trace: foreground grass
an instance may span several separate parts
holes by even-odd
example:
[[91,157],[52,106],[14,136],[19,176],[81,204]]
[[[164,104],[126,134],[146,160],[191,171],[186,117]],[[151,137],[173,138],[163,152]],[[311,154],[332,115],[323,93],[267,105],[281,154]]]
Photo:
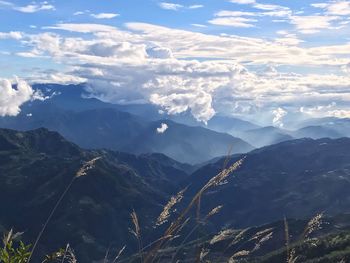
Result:
[[[308,262],[313,263],[320,262],[341,263],[350,262],[350,232],[345,232],[341,234],[313,237],[314,233],[321,229],[323,215],[317,215],[299,229],[298,238],[291,238],[289,221],[285,219],[279,230],[275,227],[253,228],[240,230],[225,228],[213,236],[202,236],[194,240],[193,234],[207,225],[211,217],[221,212],[222,204],[215,207],[201,217],[201,201],[204,194],[209,190],[225,183],[226,179],[240,167],[244,160],[244,158],[229,166],[229,159],[226,160],[222,171],[208,181],[180,211],[175,211],[175,207],[183,201],[186,189],[182,190],[171,198],[155,221],[154,228],[164,229],[161,235],[154,241],[144,246],[142,235],[142,229],[136,212],[132,210],[131,217],[133,227],[129,230],[136,238],[139,250],[132,256],[124,255],[125,246],[119,249],[116,254],[106,251],[105,257],[101,262],[106,263],[139,262],[143,263],[160,262],[223,262],[276,263],[285,262],[289,263]],[[75,180],[80,177],[86,175],[100,158],[96,158],[87,162],[80,168],[62,194],[46,220],[33,245],[27,245],[20,241],[21,235],[10,230],[3,238],[3,246],[0,250],[0,263],[30,263],[35,256],[35,250],[40,241],[41,237],[59,205]],[[35,258],[35,262],[49,262],[74,263],[78,262],[72,249],[69,245],[55,252],[47,255],[41,260]],[[272,242],[278,243],[280,248],[271,252],[268,248]],[[275,239],[276,231],[281,231],[282,238]]]

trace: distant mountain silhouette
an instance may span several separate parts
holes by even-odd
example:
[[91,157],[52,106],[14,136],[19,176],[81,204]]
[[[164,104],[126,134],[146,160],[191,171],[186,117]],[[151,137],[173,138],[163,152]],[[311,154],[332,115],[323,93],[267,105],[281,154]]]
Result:
[[290,140],[294,139],[287,131],[271,126],[267,126],[269,127],[264,127],[256,129],[244,131],[238,134],[239,137],[242,138],[251,144],[256,147],[261,147],[274,144],[281,142]]
[[215,131],[228,133],[234,136],[239,136],[241,132],[242,133],[248,130],[251,130],[260,128],[261,127],[250,122],[246,121],[233,117],[223,116],[217,115],[208,121],[208,123],[207,127]]
[[[278,220],[286,216],[290,218],[302,218],[311,217],[315,214],[321,212],[332,215],[340,213],[350,212],[350,194],[348,190],[350,186],[350,138],[335,139],[323,139],[317,140],[307,139],[293,140],[262,148],[248,153],[241,168],[229,178],[228,183],[209,193],[201,202],[204,211],[218,204],[224,204],[224,208],[217,219],[217,225],[223,224],[237,226],[247,226],[260,224]],[[214,164],[210,164],[201,168],[193,174],[189,181],[194,183],[193,192],[200,188],[213,174],[217,174],[223,167],[224,158]],[[232,162],[240,158],[235,156]]]
[[[84,86],[39,85],[43,93],[47,96],[53,93],[56,94],[52,98],[42,102],[38,101],[27,103],[23,108],[21,113],[15,117],[0,117],[0,127],[21,130],[29,130],[44,127],[60,133],[67,139],[85,148],[104,148],[114,150],[120,150],[132,153],[141,153],[156,152],[163,153],[181,162],[200,163],[219,156],[227,154],[232,146],[233,153],[243,153],[254,149],[251,145],[240,139],[224,133],[219,133],[203,127],[180,124],[167,119],[155,121],[153,117],[147,118],[124,111],[132,108],[134,112],[142,111],[147,108],[151,113],[153,108],[149,105],[129,106],[110,104],[94,99],[85,99],[81,97],[84,92]],[[168,129],[161,134],[156,131],[163,124],[168,124]]]

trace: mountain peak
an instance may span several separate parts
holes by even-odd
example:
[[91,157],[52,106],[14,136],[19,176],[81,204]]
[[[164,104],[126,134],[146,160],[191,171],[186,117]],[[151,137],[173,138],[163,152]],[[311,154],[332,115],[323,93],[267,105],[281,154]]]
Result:
[[60,155],[71,156],[80,155],[80,151],[78,147],[72,143],[67,141],[58,133],[54,131],[50,131],[45,128],[40,128],[33,130],[24,132],[8,129],[0,129],[0,150],[18,149],[22,151],[35,151],[39,153],[44,153],[50,155]]

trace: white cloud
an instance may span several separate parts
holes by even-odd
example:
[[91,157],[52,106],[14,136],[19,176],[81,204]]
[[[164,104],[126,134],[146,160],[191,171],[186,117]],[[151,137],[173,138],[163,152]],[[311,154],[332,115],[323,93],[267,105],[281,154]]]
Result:
[[264,10],[270,11],[283,10],[289,10],[289,8],[278,5],[265,4],[261,4],[257,3],[253,5],[254,8]]
[[318,8],[326,8],[328,5],[328,3],[314,3],[310,5],[313,7]]
[[255,27],[254,23],[259,21],[256,18],[269,16],[270,17],[277,17],[289,19],[292,13],[292,11],[287,7],[276,5],[268,5],[256,3],[252,5],[257,9],[261,9],[262,11],[255,12],[224,10],[222,10],[214,14],[215,18],[207,22],[218,25],[237,27],[243,27],[247,28],[251,27]]
[[14,6],[13,9],[24,13],[33,13],[44,10],[55,10],[55,7],[52,5],[45,3],[41,3],[43,4],[30,4],[26,6]]
[[161,126],[156,129],[157,133],[162,134],[168,129],[168,125],[165,123],[161,123]]
[[151,47],[146,50],[147,53],[149,57],[153,58],[166,59],[173,58],[173,55],[171,49],[163,47],[155,46],[156,47]]
[[163,9],[169,10],[173,10],[175,11],[179,10],[179,9],[184,7],[183,5],[172,3],[165,2],[161,2],[160,4],[159,2],[159,6]]
[[338,15],[343,16],[350,15],[350,2],[348,1],[336,1],[334,2],[333,2],[327,6],[327,10],[329,14],[334,15]]
[[274,126],[279,126],[277,127],[283,128],[284,124],[283,122],[283,118],[288,114],[288,112],[284,110],[285,109],[278,107],[280,108],[278,108],[274,110],[273,110],[272,114],[274,115],[273,121],[272,121]]
[[42,99],[41,95],[34,92],[32,88],[24,81],[20,80],[17,80],[17,86],[15,89],[12,85],[11,81],[7,79],[0,79],[0,116],[17,116],[20,112],[20,107],[26,102],[35,99]]
[[315,3],[310,5],[316,8],[326,9],[327,14],[337,16],[345,16],[350,15],[350,2],[348,1],[341,1],[337,0],[339,1],[332,1],[328,3]]
[[[217,112],[254,115],[264,112],[270,117],[272,112],[279,108],[292,112],[302,107],[311,107],[335,101],[338,105],[350,103],[350,76],[341,72],[341,67],[350,63],[349,54],[350,44],[344,44],[329,46],[299,47],[300,40],[295,35],[288,32],[282,32],[279,39],[271,41],[264,39],[231,35],[219,36],[174,29],[142,23],[130,23],[125,25],[126,31],[112,26],[96,24],[61,24],[49,27],[58,31],[63,30],[73,32],[69,36],[51,33],[25,35],[21,42],[28,53],[38,56],[49,57],[66,66],[67,70],[62,76],[55,72],[36,74],[34,80],[44,79],[54,81],[61,79],[68,81],[86,82],[89,88],[90,96],[114,103],[131,103],[150,102],[160,106],[165,111],[171,114],[176,114],[186,111],[191,112],[196,119],[206,122]],[[309,70],[304,74],[286,73],[278,69],[288,67],[291,71],[301,66],[305,67]],[[320,65],[326,70],[323,74],[319,72]],[[270,70],[262,70],[271,64]],[[350,108],[345,106],[341,110],[346,111]]]
[[202,24],[198,24],[194,23],[195,24],[190,24],[193,26],[202,28],[206,28],[207,26]]
[[349,64],[341,66],[342,71],[345,73],[350,74],[350,62]]
[[66,85],[69,84],[79,84],[88,81],[84,78],[69,74],[68,74],[61,72],[50,71],[48,72],[43,72],[33,73],[30,78],[26,79],[32,83],[44,83],[53,84],[51,83],[58,84]]
[[[284,34],[281,35],[283,35],[283,37],[279,37],[275,39],[275,42],[281,45],[293,46],[297,46],[304,41],[300,39],[294,34],[290,34],[286,32],[286,33],[283,32]],[[282,33],[282,32],[277,32],[278,33]]]
[[253,0],[229,0],[229,2],[239,4],[253,4],[257,1]]
[[69,31],[74,32],[84,33],[111,32],[116,31],[116,28],[111,26],[100,24],[89,24],[85,23],[79,24],[61,23],[63,24],[58,24],[54,26],[51,26],[43,27],[43,29],[53,29]]
[[205,6],[203,5],[198,4],[196,5],[191,5],[187,8],[191,9],[195,9],[202,8]]
[[116,13],[100,13],[98,14],[91,14],[91,16],[97,19],[111,19],[116,17],[120,15]]
[[6,1],[0,1],[0,5],[4,6],[8,6],[9,7],[13,6],[13,3]]
[[86,13],[83,11],[77,11],[72,14],[75,16],[82,15]]
[[19,40],[23,38],[23,33],[21,32],[16,31],[12,31],[7,33],[3,32],[0,32],[0,39],[12,39]]
[[300,107],[300,112],[310,117],[314,118],[329,117],[346,118],[350,118],[350,109],[348,108],[339,108],[336,102],[330,102],[332,103],[322,105],[318,105],[309,107]]
[[306,34],[310,34],[319,32],[322,29],[332,29],[332,21],[336,20],[339,18],[335,16],[311,15],[309,16],[291,16],[291,20],[290,22],[295,25],[299,32]]
[[215,16],[220,17],[227,17],[234,16],[232,17],[249,16],[257,16],[257,14],[252,12],[235,11],[223,10],[221,11],[220,11],[216,13],[215,12]]
[[220,18],[215,18],[211,20],[208,21],[208,23],[216,25],[227,26],[234,27],[238,27],[247,28],[254,27],[255,25],[251,23],[257,22],[257,20],[255,19],[240,17],[218,17]]

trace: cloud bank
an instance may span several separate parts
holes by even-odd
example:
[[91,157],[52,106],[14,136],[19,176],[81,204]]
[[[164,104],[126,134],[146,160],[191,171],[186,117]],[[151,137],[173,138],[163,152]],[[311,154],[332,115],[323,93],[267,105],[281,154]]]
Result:
[[[263,115],[267,122],[279,126],[279,112],[275,110],[280,108],[287,112],[297,112],[301,114],[307,114],[312,111],[305,110],[301,113],[300,108],[306,109],[321,106],[334,102],[344,116],[349,112],[350,92],[350,77],[347,73],[350,63],[349,53],[350,45],[346,44],[301,47],[302,42],[295,34],[279,31],[280,38],[269,40],[253,37],[242,37],[235,35],[213,35],[175,29],[143,23],[126,23],[124,29],[102,24],[84,24],[62,23],[43,28],[48,31],[36,34],[22,34],[18,40],[27,48],[26,52],[17,53],[17,55],[51,59],[67,68],[65,72],[34,72],[32,81],[48,82],[58,80],[69,82],[86,82],[91,96],[114,103],[141,103],[150,102],[159,106],[169,114],[177,114],[188,110],[199,121],[206,122],[217,113],[222,113],[243,116],[259,117]],[[243,14],[222,12],[217,14],[217,18],[228,16],[232,17]],[[301,67],[306,68],[303,74],[293,72]],[[265,10],[280,7],[270,6],[258,6]],[[242,4],[249,4],[244,1],[238,1]]]
[[0,116],[17,116],[20,112],[20,107],[26,102],[32,100],[38,99],[42,100],[43,98],[41,95],[33,91],[33,89],[26,82],[21,80],[17,80],[17,86],[15,89],[12,85],[11,81],[7,79],[0,79]]

